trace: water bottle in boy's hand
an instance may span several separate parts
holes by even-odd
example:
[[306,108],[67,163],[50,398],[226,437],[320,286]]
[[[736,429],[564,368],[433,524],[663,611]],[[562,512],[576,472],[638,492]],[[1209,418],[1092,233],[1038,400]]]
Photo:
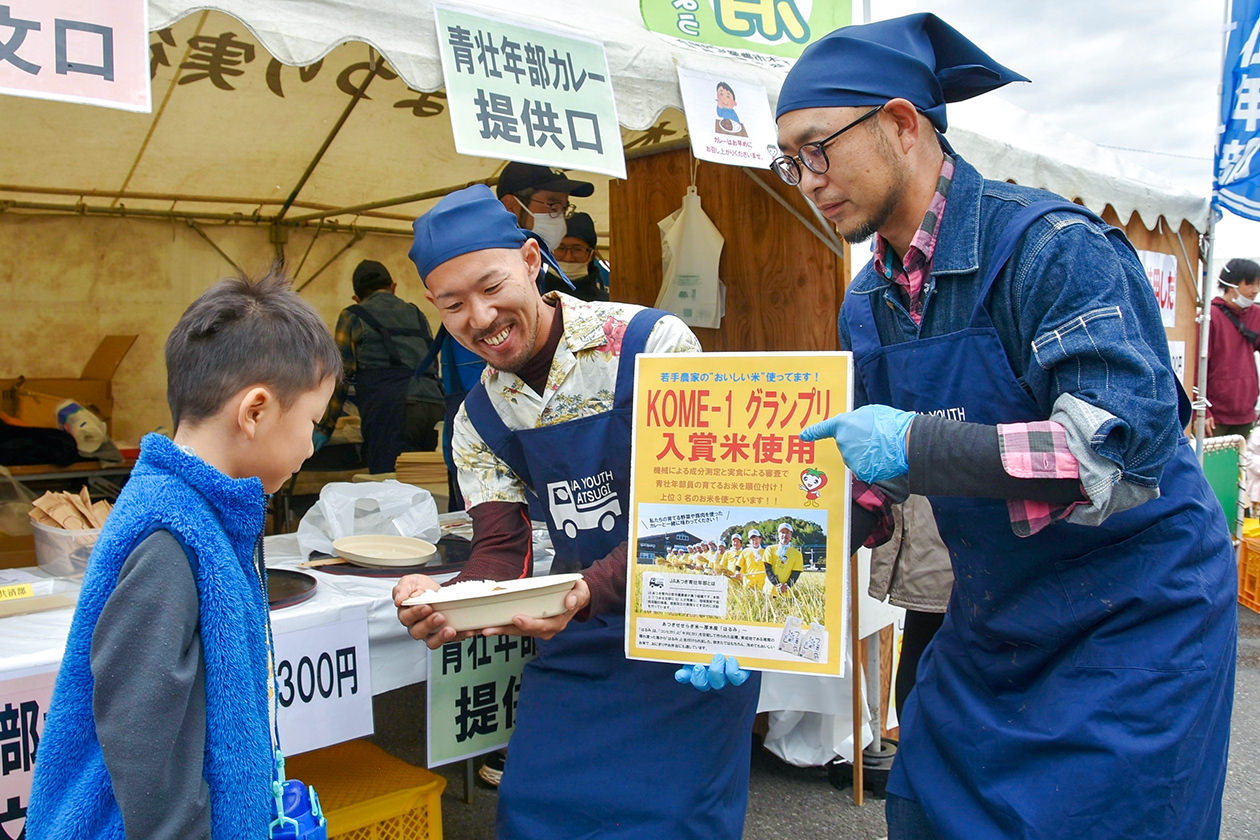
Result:
[[283,817],[277,817],[271,824],[271,840],[328,840],[327,824],[314,787],[308,787],[296,778],[283,781],[282,799],[284,812]]

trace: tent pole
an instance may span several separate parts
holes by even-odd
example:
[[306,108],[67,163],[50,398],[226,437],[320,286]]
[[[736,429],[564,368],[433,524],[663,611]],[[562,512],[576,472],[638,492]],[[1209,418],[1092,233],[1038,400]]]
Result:
[[343,207],[328,209],[289,218],[288,223],[295,224],[325,219],[332,216],[345,215],[359,215],[365,211],[444,197],[450,193],[473,185],[484,184],[492,187],[498,179],[483,179],[468,182],[464,184],[444,187],[392,198]]
[[245,276],[246,272],[204,232],[196,221],[190,220],[185,220],[186,225],[196,233],[204,240],[225,260],[236,270],[239,275]]
[[1195,445],[1196,454],[1201,465],[1204,458],[1204,444],[1206,412],[1209,405],[1207,397],[1208,349],[1209,345],[1211,294],[1212,288],[1211,268],[1214,248],[1214,230],[1217,211],[1217,198],[1214,191],[1210,208],[1208,228],[1204,238],[1207,244],[1201,279],[1199,314],[1197,318],[1199,331],[1198,340],[1198,369],[1193,407]]
[[296,183],[287,199],[273,220],[275,222],[281,221],[309,179],[356,106],[366,95],[366,91],[371,82],[376,78],[384,62],[383,56],[371,50],[370,60],[371,68],[367,76],[346,105],[342,113]]

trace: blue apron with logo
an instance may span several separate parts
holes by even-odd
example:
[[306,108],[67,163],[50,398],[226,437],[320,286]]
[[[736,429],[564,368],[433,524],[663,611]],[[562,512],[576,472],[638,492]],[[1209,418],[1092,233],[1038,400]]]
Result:
[[[751,728],[759,691],[759,673],[741,687],[701,693],[673,681],[674,665],[625,659],[625,616],[619,612],[592,616],[585,622],[573,621],[552,640],[538,640],[538,656],[526,666],[505,773],[499,789],[497,836],[506,840],[694,840],[738,840],[742,835],[749,778]],[[546,518],[555,550],[552,572],[580,571],[627,540],[634,361],[663,312],[646,308],[632,319],[623,337],[613,408],[606,412],[540,428],[508,430],[480,385],[468,394],[465,410],[483,440],[533,491]]]
[[[931,497],[940,533],[951,554],[955,585],[944,623],[928,647],[901,719],[902,737],[887,790],[920,803],[940,838],[975,840],[1022,838],[1210,838],[1218,836],[1232,700],[1236,633],[1236,575],[1227,525],[1184,435],[1162,474],[1159,497],[1090,527],[1059,522],[1026,539],[1013,535],[1005,501],[998,499]],[[1016,216],[999,239],[967,328],[946,335],[882,346],[874,322],[874,294],[846,314],[857,367],[870,401],[921,412],[962,407],[967,421],[991,425],[1044,420],[1044,414],[1019,383],[985,306],[989,291],[1028,225],[1047,212],[1062,210],[1098,218],[1078,205],[1057,201],[1034,204]]]

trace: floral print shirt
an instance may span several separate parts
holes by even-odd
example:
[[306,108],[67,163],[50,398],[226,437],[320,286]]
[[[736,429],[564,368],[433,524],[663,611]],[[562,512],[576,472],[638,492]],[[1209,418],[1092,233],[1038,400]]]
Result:
[[[609,301],[585,302],[559,292],[548,292],[543,298],[561,307],[564,329],[541,397],[517,375],[487,367],[481,376],[492,404],[510,429],[540,428],[600,413],[612,408],[622,337],[631,318],[645,307]],[[525,488],[519,477],[482,441],[462,405],[454,419],[452,445],[460,486],[468,509],[486,502],[526,503]],[[645,349],[646,353],[701,352],[699,341],[679,317],[668,315],[660,319],[651,332]]]

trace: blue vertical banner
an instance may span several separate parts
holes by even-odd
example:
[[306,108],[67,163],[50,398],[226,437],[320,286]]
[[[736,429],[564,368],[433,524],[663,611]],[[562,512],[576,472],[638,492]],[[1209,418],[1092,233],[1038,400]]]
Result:
[[1214,196],[1220,205],[1243,217],[1260,221],[1260,90],[1260,0],[1233,0],[1229,4],[1228,37],[1225,48],[1217,144],[1214,162]]

